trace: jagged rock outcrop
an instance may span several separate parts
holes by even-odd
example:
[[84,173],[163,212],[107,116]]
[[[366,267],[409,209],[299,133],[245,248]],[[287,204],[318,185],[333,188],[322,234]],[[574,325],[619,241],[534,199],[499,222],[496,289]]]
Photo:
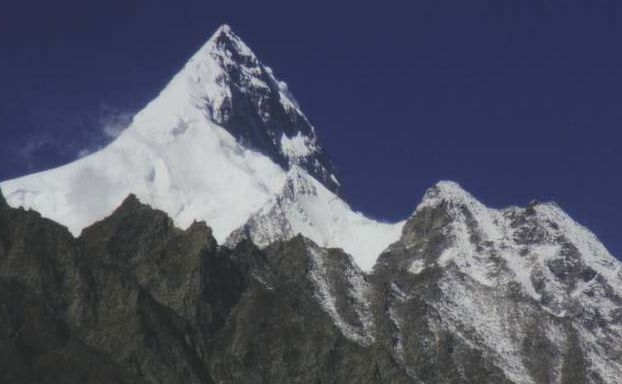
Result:
[[486,208],[453,183],[441,183],[429,191],[413,216],[405,224],[401,239],[383,253],[371,273],[362,272],[351,257],[338,249],[323,249],[301,235],[260,248],[244,238],[233,248],[218,247],[207,225],[197,222],[184,231],[176,228],[166,214],[144,205],[132,195],[109,217],[84,230],[80,238],[73,238],[65,228],[32,212],[0,205],[0,324],[0,347],[2,382],[131,383],[515,383],[615,383],[621,368],[620,263],[610,257],[589,232],[573,222],[554,204],[538,204],[499,211]]
[[402,239],[390,247],[379,259],[372,276],[378,300],[376,312],[381,318],[388,311],[390,324],[380,330],[379,340],[391,340],[394,355],[411,374],[424,382],[509,383],[615,383],[622,374],[622,323],[619,315],[622,302],[622,284],[621,263],[611,256],[591,233],[573,221],[554,204],[532,204],[524,209],[514,207],[503,210],[488,209],[454,183],[443,182],[428,191],[422,203],[404,227]]
[[[218,71],[193,70],[205,76],[214,76],[213,82],[221,86],[214,95],[208,87],[203,96],[204,104],[203,109],[209,111],[214,121],[225,128],[243,145],[265,154],[286,169],[291,165],[299,165],[333,192],[338,192],[339,184],[335,175],[336,171],[319,142],[314,129],[306,118],[296,100],[289,91],[286,83],[275,78],[270,68],[263,65],[252,51],[231,29],[227,24],[217,30],[212,38],[212,46],[204,47],[192,60],[207,62],[206,56],[220,67]],[[199,81],[206,82],[206,78]]]
[[[3,331],[0,343],[2,381],[26,383],[53,382],[80,383],[222,383],[409,382],[406,375],[387,354],[376,354],[359,338],[368,331],[360,316],[368,312],[359,294],[364,278],[350,257],[337,250],[325,251],[301,237],[275,244],[262,251],[248,241],[241,241],[235,249],[219,248],[206,225],[198,222],[185,231],[177,229],[165,214],[142,204],[130,195],[110,217],[87,228],[79,238],[73,238],[66,229],[30,211],[2,206],[0,213],[0,281],[2,286],[0,322]],[[345,294],[339,300],[330,300],[343,290]]]

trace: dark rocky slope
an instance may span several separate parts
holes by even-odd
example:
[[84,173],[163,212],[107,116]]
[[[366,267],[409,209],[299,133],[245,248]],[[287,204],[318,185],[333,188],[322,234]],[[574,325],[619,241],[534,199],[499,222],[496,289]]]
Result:
[[[598,347],[616,340],[615,328],[621,323],[596,319],[589,309],[564,317],[524,293],[516,283],[499,281],[494,287],[486,286],[460,268],[459,260],[442,264],[443,252],[451,247],[456,238],[447,228],[456,222],[455,206],[469,218],[469,205],[444,200],[421,207],[405,226],[402,238],[382,255],[372,275],[362,274],[349,256],[336,249],[322,249],[301,236],[260,249],[243,240],[233,250],[218,246],[205,223],[195,223],[186,232],[176,228],[165,214],[142,204],[132,195],[109,217],[84,230],[80,238],[73,238],[66,229],[34,212],[11,208],[0,198],[0,383],[430,383],[614,383],[591,368]],[[537,243],[538,231],[527,209],[516,213],[516,230],[525,242]],[[586,268],[570,267],[552,265],[551,270],[564,278],[578,281],[595,278]],[[471,241],[485,249],[494,246],[478,235],[477,221],[471,221]],[[493,345],[480,334],[481,318],[492,334],[505,336]],[[589,345],[584,330],[590,327],[608,335]],[[620,365],[619,345],[608,350],[613,368]],[[459,293],[474,313],[461,312]],[[505,266],[502,258],[494,258],[501,277]],[[539,285],[545,299],[546,283]],[[611,290],[610,300],[620,300]]]
[[[9,208],[3,201],[0,210],[0,338],[0,383],[277,383],[410,382],[388,354],[377,353],[344,337],[315,299],[314,288],[308,277],[309,259],[306,253],[306,241],[299,237],[289,242],[277,244],[264,252],[244,241],[233,250],[218,248],[207,226],[199,222],[185,231],[177,230],[165,214],[141,204],[131,195],[110,217],[86,229],[78,239],[74,239],[62,226],[41,217],[36,212]],[[344,254],[337,254],[342,260],[351,261]]]

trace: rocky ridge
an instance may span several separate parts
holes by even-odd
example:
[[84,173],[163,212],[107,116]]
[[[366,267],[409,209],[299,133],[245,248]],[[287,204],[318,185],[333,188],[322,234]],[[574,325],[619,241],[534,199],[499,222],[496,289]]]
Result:
[[[0,205],[0,279],[2,298],[0,355],[4,356],[3,382],[286,383],[346,383],[615,383],[621,371],[621,264],[601,250],[590,233],[573,222],[551,203],[497,211],[486,208],[453,183],[441,183],[431,189],[404,227],[401,238],[383,253],[370,274],[362,271],[350,256],[338,249],[321,247],[301,236],[259,248],[246,238],[232,248],[218,246],[206,224],[196,223],[181,231],[164,212],[149,208],[132,195],[109,217],[84,230],[80,238],[73,238],[65,228],[33,212]],[[491,236],[489,225],[508,230],[498,237]],[[527,280],[520,274],[529,271]]]

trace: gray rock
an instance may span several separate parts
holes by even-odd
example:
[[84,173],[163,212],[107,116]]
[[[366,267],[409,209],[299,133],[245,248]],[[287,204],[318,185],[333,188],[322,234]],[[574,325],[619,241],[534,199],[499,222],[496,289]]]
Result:
[[[560,225],[542,222],[542,203],[523,210],[515,208],[503,213],[512,243],[500,244],[485,232],[478,206],[465,201],[448,199],[434,191],[428,196],[434,203],[423,204],[405,225],[401,239],[382,254],[371,275],[360,271],[350,256],[337,249],[324,249],[300,236],[260,249],[242,236],[231,249],[217,245],[205,223],[196,223],[183,232],[164,213],[141,204],[135,196],[129,196],[111,216],[85,229],[79,238],[73,238],[64,227],[40,217],[36,212],[0,206],[0,379],[4,382],[35,383],[548,383],[616,383],[613,375],[622,363],[619,331],[622,311],[608,310],[607,304],[622,307],[618,289],[596,271],[572,240],[559,233]],[[540,245],[560,251],[536,264],[527,279],[536,293],[530,293],[512,271],[509,256],[538,261]],[[466,241],[474,251],[469,265],[455,249],[459,241]],[[595,364],[609,364],[610,371],[599,369]]]

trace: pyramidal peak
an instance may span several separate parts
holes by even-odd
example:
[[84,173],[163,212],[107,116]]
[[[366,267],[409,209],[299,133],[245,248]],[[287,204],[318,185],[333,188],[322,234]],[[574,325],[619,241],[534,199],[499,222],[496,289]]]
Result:
[[[223,25],[193,54],[183,67],[171,80],[156,99],[141,112],[138,116],[160,109],[164,103],[180,108],[183,113],[189,108],[197,110],[208,117],[216,123],[221,125],[225,124],[230,116],[233,91],[237,90],[246,94],[254,92],[261,93],[270,89],[267,81],[269,76],[276,81],[251,50],[231,29],[228,25]],[[151,104],[155,104],[151,109]]]
[[217,29],[211,37],[198,52],[199,54],[207,52],[212,55],[220,56],[230,64],[232,63],[243,64],[249,67],[258,66],[262,66],[257,57],[246,43],[233,31],[229,25],[225,24]]
[[208,41],[213,41],[219,39],[223,39],[240,40],[238,36],[234,33],[230,25],[225,23],[216,29],[212,36]]
[[[215,237],[221,244],[237,229],[247,225],[251,217],[263,217],[264,221],[298,220],[277,226],[291,230],[273,232],[282,239],[301,233],[324,246],[343,247],[352,253],[359,251],[344,244],[357,244],[357,232],[347,228],[349,222],[369,224],[370,231],[376,222],[354,212],[338,197],[339,183],[334,169],[315,131],[284,83],[276,78],[274,74],[227,25],[221,27],[190,59],[157,96],[135,115],[130,126],[107,147],[64,166],[0,183],[9,205],[35,209],[44,216],[65,225],[76,237],[87,226],[108,216],[131,193],[142,202],[167,213],[179,227],[186,229],[196,220],[205,221],[212,229]],[[370,251],[378,253],[400,233],[390,225],[378,224],[388,232]],[[298,211],[265,217],[260,214],[277,206]],[[366,249],[365,259],[376,259]],[[287,194],[287,186],[295,187],[293,193]],[[303,187],[315,193],[300,193]]]
[[211,83],[214,79],[209,76],[203,76],[208,69],[214,69],[216,74],[225,77],[229,75],[235,69],[242,69],[245,75],[251,77],[255,81],[254,85],[258,87],[268,87],[261,79],[265,68],[251,49],[231,29],[228,25],[222,25],[216,31],[189,60],[184,67],[182,71],[184,75],[192,77],[191,80],[200,85],[204,86],[206,82]]
[[[176,111],[178,115],[185,116],[189,119],[198,119],[206,117],[226,130],[242,145],[267,155],[276,163],[287,169],[292,164],[299,165],[334,192],[340,190],[334,167],[320,144],[315,130],[288,89],[286,83],[276,78],[272,69],[264,65],[247,45],[225,24],[197,51],[167,86],[151,108],[146,108],[143,119],[162,120],[161,111]],[[174,114],[167,112],[169,119]]]
[[476,205],[483,206],[477,199],[464,189],[456,182],[443,180],[438,182],[432,187],[427,190],[417,210],[420,210],[426,207],[432,207],[444,203],[454,206],[467,205],[465,206]]

